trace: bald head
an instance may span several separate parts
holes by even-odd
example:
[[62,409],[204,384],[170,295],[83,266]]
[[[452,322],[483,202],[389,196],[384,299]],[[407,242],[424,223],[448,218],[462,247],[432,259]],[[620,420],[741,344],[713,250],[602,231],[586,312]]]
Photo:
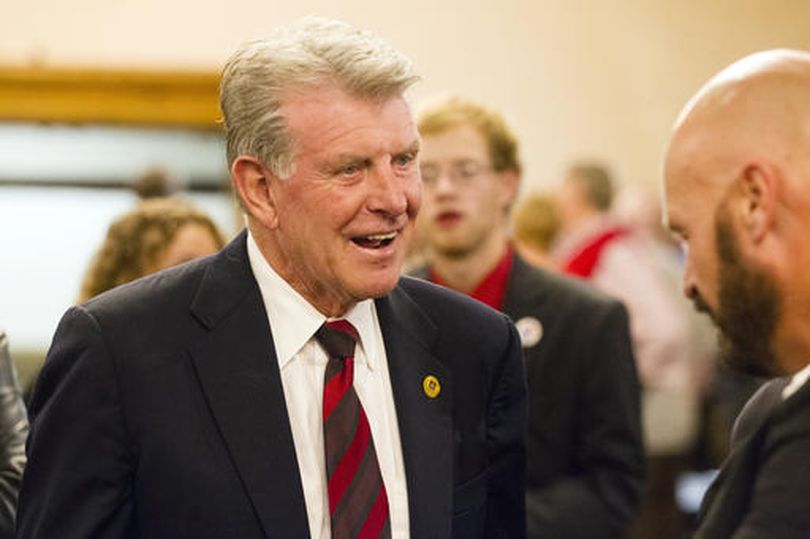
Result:
[[[793,316],[793,312],[810,312],[810,281],[806,268],[810,262],[810,132],[810,52],[775,50],[753,54],[732,64],[708,81],[692,98],[678,117],[665,160],[665,217],[670,228],[688,244],[683,291],[701,307],[713,313],[721,328],[736,341],[743,356],[778,357],[779,371],[790,372],[801,363],[785,351],[803,349],[810,353],[810,338],[798,343],[810,329],[810,317]],[[754,349],[753,340],[775,345],[773,352]],[[733,335],[741,327],[741,335]]]
[[[725,187],[733,179],[735,170],[753,161],[779,164],[788,173],[801,164],[806,168],[810,149],[810,56],[808,52],[782,49],[755,53],[736,62],[723,70],[706,83],[687,104],[678,118],[667,156],[667,177],[671,166],[708,167],[707,174],[699,178],[701,184],[711,187]],[[791,174],[787,179],[800,181]]]
[[[676,123],[676,129],[703,114],[719,111],[735,105],[739,106],[749,99],[756,99],[749,104],[759,104],[758,99],[768,100],[774,97],[778,97],[781,92],[807,91],[807,85],[810,81],[810,52],[785,49],[778,49],[754,53],[741,59],[722,70],[708,81],[685,106]],[[805,92],[803,102],[807,104],[807,96]],[[779,112],[776,108],[772,112]]]

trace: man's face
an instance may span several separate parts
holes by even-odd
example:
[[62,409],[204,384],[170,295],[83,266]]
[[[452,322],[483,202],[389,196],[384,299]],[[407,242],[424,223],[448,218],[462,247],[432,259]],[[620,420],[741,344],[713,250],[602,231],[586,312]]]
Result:
[[357,301],[386,294],[396,285],[421,198],[421,186],[417,164],[418,134],[406,101],[400,96],[379,102],[354,98],[336,89],[321,88],[290,96],[281,108],[295,143],[295,171],[290,178],[270,181],[270,189],[276,205],[277,223],[273,231],[277,252],[267,253],[275,269],[297,290],[325,314],[338,316]]
[[781,309],[779,292],[773,280],[769,275],[742,259],[737,241],[728,218],[728,212],[725,206],[718,210],[715,221],[716,250],[720,265],[719,298],[717,312],[710,314],[724,336],[721,342],[723,357],[734,368],[755,376],[771,376],[778,375],[773,347],[775,332]]
[[745,258],[740,251],[738,241],[730,221],[727,198],[707,190],[704,182],[697,181],[691,176],[697,172],[693,167],[679,169],[668,163],[666,187],[667,220],[671,229],[681,241],[685,251],[684,294],[694,302],[696,310],[707,313],[721,332],[721,347],[723,359],[734,368],[753,375],[775,375],[776,364],[772,348],[780,309],[780,297],[772,278]]
[[420,163],[424,185],[424,204],[420,224],[427,243],[438,254],[451,257],[463,257],[475,252],[484,245],[493,233],[503,226],[506,211],[514,194],[514,183],[506,180],[506,174],[493,171],[488,148],[483,135],[476,129],[470,126],[458,126],[439,133],[423,136]]

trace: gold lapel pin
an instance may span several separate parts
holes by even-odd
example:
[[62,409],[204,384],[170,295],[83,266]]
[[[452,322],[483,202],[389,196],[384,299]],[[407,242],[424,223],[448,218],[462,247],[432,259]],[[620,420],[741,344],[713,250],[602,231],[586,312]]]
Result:
[[423,383],[423,389],[427,397],[432,399],[437,397],[441,390],[441,386],[438,379],[434,375],[429,375],[424,378]]

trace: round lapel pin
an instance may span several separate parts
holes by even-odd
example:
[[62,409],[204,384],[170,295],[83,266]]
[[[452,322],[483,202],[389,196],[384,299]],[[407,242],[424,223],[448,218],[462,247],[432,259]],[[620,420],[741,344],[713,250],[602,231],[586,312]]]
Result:
[[423,390],[427,397],[431,398],[436,398],[439,394],[441,390],[441,386],[438,379],[434,375],[429,375],[424,378],[423,383]]
[[535,346],[541,339],[543,335],[543,327],[539,320],[533,317],[524,317],[517,321],[515,325],[519,333],[523,349]]

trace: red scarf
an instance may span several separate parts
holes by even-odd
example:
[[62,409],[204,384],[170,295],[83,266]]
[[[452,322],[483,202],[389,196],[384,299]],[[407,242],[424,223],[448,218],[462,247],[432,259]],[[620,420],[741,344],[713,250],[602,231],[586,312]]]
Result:
[[589,244],[579,251],[565,262],[563,268],[566,273],[588,279],[593,273],[599,261],[603,250],[610,242],[617,238],[623,237],[630,233],[628,229],[621,227],[616,227],[603,232],[592,238]]

